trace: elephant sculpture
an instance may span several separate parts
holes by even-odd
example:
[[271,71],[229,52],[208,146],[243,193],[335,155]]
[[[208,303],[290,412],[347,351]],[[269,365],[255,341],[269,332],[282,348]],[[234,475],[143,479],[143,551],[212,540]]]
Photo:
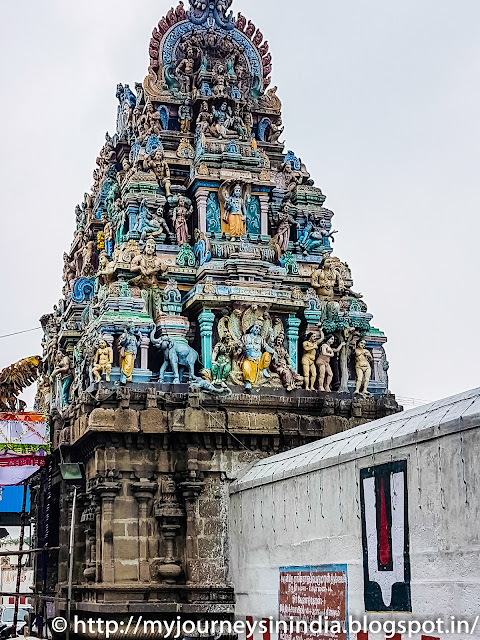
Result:
[[163,363],[160,370],[159,377],[159,382],[163,383],[165,380],[165,375],[169,367],[173,371],[174,377],[173,384],[180,384],[181,380],[181,375],[184,369],[188,369],[189,375],[189,382],[196,379],[194,368],[199,359],[198,353],[186,343],[180,342],[176,342],[167,336],[161,336],[159,339],[155,338],[156,328],[154,328],[151,333],[150,338],[152,345],[161,351],[163,355]]

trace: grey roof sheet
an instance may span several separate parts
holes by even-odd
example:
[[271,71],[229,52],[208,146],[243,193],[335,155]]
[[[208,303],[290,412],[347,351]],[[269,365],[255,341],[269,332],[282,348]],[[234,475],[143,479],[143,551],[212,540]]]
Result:
[[469,391],[375,421],[257,462],[231,485],[230,492],[234,493],[272,482],[366,456],[386,450],[480,426],[480,388]]

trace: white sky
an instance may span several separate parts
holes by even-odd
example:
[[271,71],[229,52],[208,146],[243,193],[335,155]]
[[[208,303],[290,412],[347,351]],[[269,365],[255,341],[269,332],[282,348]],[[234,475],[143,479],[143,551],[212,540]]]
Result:
[[[300,156],[328,198],[325,206],[335,210],[334,227],[340,230],[334,252],[352,267],[356,289],[364,293],[376,326],[387,332],[392,392],[429,401],[478,386],[478,322],[480,311],[478,280],[480,109],[479,71],[480,67],[479,0],[235,0],[233,7],[259,26],[269,41],[273,57],[273,79],[283,100],[287,147]],[[74,227],[74,209],[92,183],[92,172],[107,129],[113,134],[116,114],[115,84],[142,81],[147,72],[149,39],[152,29],[172,5],[164,0],[81,0],[26,0],[0,3],[0,61],[2,144],[0,163],[2,223],[0,335],[36,326],[61,295],[62,252],[69,247]],[[0,340],[0,367],[40,351],[40,332]]]

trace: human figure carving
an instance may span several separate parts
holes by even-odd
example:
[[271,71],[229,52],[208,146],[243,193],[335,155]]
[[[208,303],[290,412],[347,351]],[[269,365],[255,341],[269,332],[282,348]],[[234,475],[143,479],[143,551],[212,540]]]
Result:
[[142,335],[140,331],[135,332],[135,328],[133,325],[129,325],[120,337],[118,343],[120,350],[120,359],[121,363],[120,368],[121,370],[120,383],[124,385],[128,382],[132,382],[133,378],[133,373],[136,356],[142,340]]
[[267,378],[271,378],[270,374],[268,370],[272,361],[272,357],[276,356],[275,351],[266,341],[261,334],[261,326],[255,323],[242,338],[243,346],[245,357],[242,368],[242,372],[245,383],[245,388],[248,392],[253,386],[257,384],[261,375]]
[[180,124],[180,129],[182,133],[190,133],[191,129],[191,124],[193,119],[193,115],[192,102],[190,98],[186,98],[184,104],[179,107],[178,117]]
[[357,379],[355,393],[364,395],[368,395],[368,388],[370,381],[372,372],[371,363],[373,360],[372,356],[366,347],[366,343],[365,340],[360,340],[355,350],[355,357],[356,377]]
[[314,387],[317,377],[317,372],[315,363],[316,355],[318,347],[324,336],[317,340],[314,339],[314,334],[311,332],[306,335],[306,339],[303,343],[303,351],[302,364],[304,379],[304,385],[306,390],[314,391]]
[[156,253],[156,244],[154,238],[148,237],[143,253],[133,258],[130,268],[132,272],[141,274],[131,280],[131,284],[140,286],[144,288],[158,287],[157,275],[167,269]]
[[345,345],[343,341],[338,347],[334,348],[333,347],[335,340],[334,336],[330,336],[321,344],[318,358],[316,362],[318,367],[319,389],[321,391],[331,392],[331,383],[333,379],[333,372],[330,363],[335,354],[338,354]]
[[247,209],[245,200],[242,195],[242,188],[240,184],[237,184],[234,188],[232,196],[227,196],[225,200],[225,208],[224,221],[228,224],[230,237],[232,242],[242,237],[246,232]]
[[171,178],[170,169],[167,162],[164,157],[164,151],[160,148],[156,148],[144,161],[144,165],[147,170],[152,169],[156,177],[160,187],[165,189],[167,197],[171,197]]
[[94,362],[92,370],[97,382],[100,382],[102,374],[105,374],[107,383],[110,379],[113,361],[113,349],[107,345],[107,342],[103,339],[101,339],[98,344],[98,348],[95,355]]
[[183,196],[179,196],[178,203],[173,212],[173,222],[176,238],[177,245],[181,246],[188,243],[190,238],[188,232],[188,220],[192,212],[192,208],[187,206],[187,201]]

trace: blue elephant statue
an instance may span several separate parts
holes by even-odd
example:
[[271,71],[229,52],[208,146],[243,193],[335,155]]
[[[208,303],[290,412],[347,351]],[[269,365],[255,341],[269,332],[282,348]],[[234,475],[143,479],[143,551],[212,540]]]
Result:
[[163,383],[165,380],[165,375],[169,367],[173,371],[174,377],[174,384],[181,384],[181,375],[184,369],[188,369],[189,377],[189,382],[196,379],[195,372],[195,365],[199,360],[199,356],[197,352],[186,343],[181,342],[177,342],[166,336],[161,336],[159,339],[155,338],[156,328],[154,328],[151,333],[150,338],[152,345],[161,351],[164,359],[159,374],[159,382]]

